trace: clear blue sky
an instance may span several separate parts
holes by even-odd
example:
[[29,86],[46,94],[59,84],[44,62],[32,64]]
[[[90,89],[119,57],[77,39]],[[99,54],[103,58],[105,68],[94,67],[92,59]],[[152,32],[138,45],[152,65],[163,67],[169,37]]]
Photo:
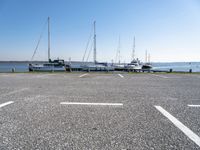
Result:
[[[119,36],[121,37],[121,61],[129,62],[131,58],[131,54],[134,35],[136,38],[136,56],[143,60],[146,48],[151,55],[151,60],[155,62],[178,61],[200,61],[200,0],[0,0],[0,60],[30,60],[38,40],[45,21],[49,15],[51,18],[51,54],[52,58],[62,58],[66,60],[70,57],[74,60],[82,60],[88,38],[90,34],[92,26],[92,22],[96,19],[97,31],[97,60],[102,61],[109,61],[115,59]],[[34,60],[47,60],[47,30],[45,33]],[[90,59],[92,61],[92,53]]]

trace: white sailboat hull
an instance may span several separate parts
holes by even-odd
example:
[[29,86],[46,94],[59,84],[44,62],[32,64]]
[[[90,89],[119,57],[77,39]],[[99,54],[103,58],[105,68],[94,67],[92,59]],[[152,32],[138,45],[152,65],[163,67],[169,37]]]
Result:
[[42,71],[40,72],[44,71],[48,72],[49,71],[66,71],[66,70],[65,66],[50,66],[36,65],[32,65],[30,66],[29,67],[29,71]]
[[110,66],[96,65],[84,65],[86,66],[81,66],[83,71],[114,71],[114,68]]
[[134,70],[141,70],[142,68],[142,66],[140,65],[137,66],[133,65],[128,65],[124,68]]

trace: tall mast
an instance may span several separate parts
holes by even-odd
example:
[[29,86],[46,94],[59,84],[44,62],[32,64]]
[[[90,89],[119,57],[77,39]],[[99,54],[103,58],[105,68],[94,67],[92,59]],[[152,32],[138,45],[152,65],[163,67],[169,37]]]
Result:
[[120,43],[120,37],[119,35],[118,45],[116,53],[115,63],[121,64],[120,63],[120,46],[121,48]]
[[147,49],[145,52],[145,63],[147,63],[148,62],[148,58]]
[[150,54],[148,54],[148,63],[150,63]]
[[48,61],[50,61],[50,17],[48,17]]
[[135,38],[134,36],[133,43],[133,47],[132,56],[132,60],[136,59],[135,58]]
[[118,62],[120,65],[120,60],[121,56],[120,55],[120,50],[121,46],[120,35],[119,37],[118,50],[118,56],[119,62]]
[[94,63],[96,63],[96,21],[94,21]]

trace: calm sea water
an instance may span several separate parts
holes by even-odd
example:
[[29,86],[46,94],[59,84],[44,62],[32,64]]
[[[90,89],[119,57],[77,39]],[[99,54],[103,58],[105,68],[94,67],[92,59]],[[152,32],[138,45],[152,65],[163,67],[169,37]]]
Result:
[[173,71],[186,71],[186,72],[190,70],[191,68],[193,72],[200,72],[200,62],[177,62],[175,63],[154,63],[153,65],[154,69],[159,70],[166,70],[173,69]]
[[[174,63],[153,63],[152,66],[153,64],[153,69],[160,70],[166,70],[173,69],[173,71],[189,71],[189,69],[192,69],[193,72],[200,72],[200,62],[190,62],[192,63],[184,62],[178,62]],[[11,72],[13,67],[14,69],[15,67],[15,71],[18,72],[28,72],[28,63],[16,62],[0,62],[0,72]],[[74,63],[72,64],[74,65],[80,65],[80,63],[76,63],[78,62]]]
[[15,67],[15,71],[20,72],[28,72],[28,63],[14,62],[0,62],[0,72],[11,72],[13,67],[14,69]]

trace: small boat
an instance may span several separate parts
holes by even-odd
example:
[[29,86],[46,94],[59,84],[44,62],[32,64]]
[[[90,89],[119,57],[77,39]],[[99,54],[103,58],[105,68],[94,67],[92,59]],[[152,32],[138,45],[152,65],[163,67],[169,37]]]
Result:
[[148,70],[152,69],[152,64],[148,62],[142,65],[142,69],[145,70],[145,69]]
[[134,59],[130,62],[132,63],[127,64],[125,67],[127,70],[132,71],[137,71],[142,69],[142,66],[138,58],[136,59]]
[[127,63],[129,64],[125,65],[125,69],[128,71],[132,71],[136,72],[141,70],[142,68],[142,66],[140,61],[137,57],[135,60],[135,36],[134,39],[133,44],[132,59],[131,63]]
[[152,69],[152,66],[150,62],[150,54],[148,54],[148,59],[147,56],[147,52],[146,50],[145,57],[145,62],[142,66],[143,71],[144,70],[148,70]]
[[152,69],[152,65],[150,63],[146,63],[142,65],[142,68],[143,70],[148,69]]
[[[48,16],[48,61],[47,63],[37,64],[31,64],[30,62],[29,67],[29,71],[66,71],[70,70],[70,66],[69,65],[65,65],[65,64],[64,60],[60,59],[57,59],[52,61],[50,58],[50,19]],[[35,55],[36,50],[34,53]],[[38,48],[38,45],[37,46]],[[32,58],[33,60],[33,57]]]

